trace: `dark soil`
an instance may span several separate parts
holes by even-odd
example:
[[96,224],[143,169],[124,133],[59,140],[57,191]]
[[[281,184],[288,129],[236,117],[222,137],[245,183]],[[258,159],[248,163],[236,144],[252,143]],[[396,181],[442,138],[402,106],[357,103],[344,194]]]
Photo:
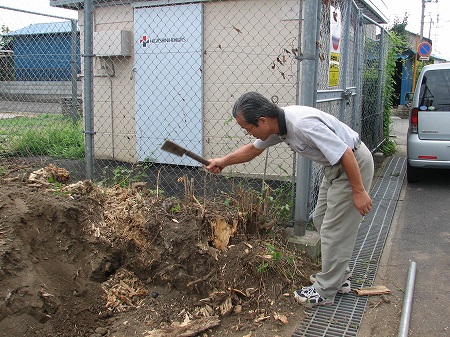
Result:
[[139,183],[127,188],[97,186],[86,180],[69,185],[69,172],[50,165],[38,171],[27,166],[2,163],[0,167],[0,314],[0,336],[196,336],[208,337],[217,336],[290,336],[303,317],[304,309],[293,301],[292,291],[307,283],[307,276],[319,269],[304,253],[290,249],[286,242],[283,228],[255,220],[254,215],[239,211],[237,206],[218,203],[202,203],[193,196],[189,201],[155,196],[145,183]]

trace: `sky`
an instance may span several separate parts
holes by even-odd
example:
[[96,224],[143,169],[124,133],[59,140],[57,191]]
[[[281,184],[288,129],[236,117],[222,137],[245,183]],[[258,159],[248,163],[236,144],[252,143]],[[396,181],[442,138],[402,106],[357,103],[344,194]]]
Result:
[[[408,16],[408,24],[406,29],[413,33],[420,34],[422,7],[422,1],[432,1],[425,4],[423,32],[423,36],[429,38],[433,41],[433,49],[432,54],[446,59],[450,61],[450,44],[448,39],[448,35],[450,31],[450,0],[364,0],[378,10],[384,15],[388,22],[385,28],[390,27],[396,18],[401,22],[407,12]],[[77,11],[51,7],[48,0],[0,0],[0,6],[10,7],[22,9],[29,11],[43,13],[70,18],[77,19]],[[49,22],[55,20],[43,16],[39,17],[33,16],[30,22],[29,15],[7,11],[0,9],[0,25],[4,24],[12,30],[22,28],[32,23],[43,22]],[[4,13],[13,13],[13,14],[5,17]]]
[[[11,8],[15,8],[33,12],[41,13],[64,17],[70,19],[77,19],[77,11],[52,7],[49,5],[50,1],[48,0],[0,0],[0,6]],[[39,16],[22,13],[0,9],[0,13],[3,17],[0,17],[0,25],[4,24],[12,30],[15,30],[27,26],[31,23],[61,21],[61,20],[52,19],[44,16]]]
[[[423,31],[423,36],[432,40],[433,44],[432,54],[446,59],[450,61],[450,45],[448,37],[450,30],[450,0],[426,0],[425,5]],[[420,34],[422,10],[422,0],[366,0],[366,2],[377,8],[389,20],[386,28],[390,28],[397,16],[399,22],[402,22],[406,12],[408,15],[408,23],[406,30],[416,34]]]

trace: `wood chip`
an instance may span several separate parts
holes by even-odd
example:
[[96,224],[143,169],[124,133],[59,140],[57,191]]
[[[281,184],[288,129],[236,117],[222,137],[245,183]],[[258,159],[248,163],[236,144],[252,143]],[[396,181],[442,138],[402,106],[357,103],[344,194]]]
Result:
[[368,296],[375,295],[386,294],[391,293],[390,289],[382,285],[381,286],[377,286],[367,287],[359,289],[354,289],[354,291],[357,296]]
[[279,321],[284,324],[288,324],[288,320],[286,315],[281,314],[277,313],[274,313],[274,319],[278,321]]
[[268,319],[270,319],[270,316],[265,316],[262,314],[253,321],[256,323],[267,320]]
[[221,316],[225,316],[231,313],[231,312],[233,308],[232,301],[231,297],[228,297],[219,307],[220,312]]
[[148,332],[149,334],[145,337],[188,337],[195,336],[204,331],[212,328],[221,324],[218,316],[212,316],[210,317],[206,317],[194,320],[190,320],[179,323],[172,324],[171,326],[165,327],[161,329],[153,330]]

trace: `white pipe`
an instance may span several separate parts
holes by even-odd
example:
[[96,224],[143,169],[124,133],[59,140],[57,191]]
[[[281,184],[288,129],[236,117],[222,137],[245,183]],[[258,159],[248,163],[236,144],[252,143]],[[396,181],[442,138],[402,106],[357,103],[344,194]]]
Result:
[[408,273],[408,277],[406,287],[403,304],[402,314],[401,316],[398,337],[404,337],[408,336],[409,330],[409,326],[411,314],[412,302],[415,283],[416,267],[416,263],[413,261],[411,261]]

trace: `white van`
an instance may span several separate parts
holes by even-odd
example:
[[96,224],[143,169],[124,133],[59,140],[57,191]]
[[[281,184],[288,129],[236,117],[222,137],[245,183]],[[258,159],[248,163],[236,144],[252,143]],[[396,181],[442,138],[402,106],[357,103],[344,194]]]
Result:
[[411,102],[411,108],[409,116],[409,127],[407,137],[407,181],[411,183],[419,181],[421,172],[426,168],[450,169],[450,63],[442,63],[440,64],[428,65],[423,68],[418,78],[415,93],[406,93],[406,100]]

